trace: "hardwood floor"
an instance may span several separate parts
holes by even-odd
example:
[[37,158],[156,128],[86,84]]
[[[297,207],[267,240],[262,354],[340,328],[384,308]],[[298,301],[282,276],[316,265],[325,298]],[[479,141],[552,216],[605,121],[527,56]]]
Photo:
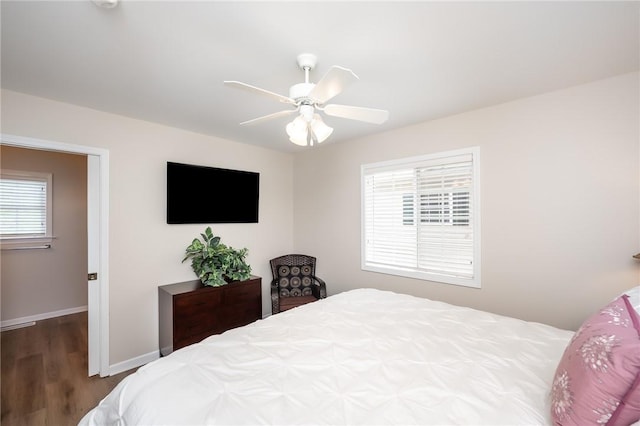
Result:
[[87,377],[87,312],[39,321],[33,326],[2,332],[0,341],[1,363],[1,378],[0,393],[1,413],[0,422],[3,426],[74,425],[125,377],[136,370],[131,370],[111,377],[101,378],[99,376]]

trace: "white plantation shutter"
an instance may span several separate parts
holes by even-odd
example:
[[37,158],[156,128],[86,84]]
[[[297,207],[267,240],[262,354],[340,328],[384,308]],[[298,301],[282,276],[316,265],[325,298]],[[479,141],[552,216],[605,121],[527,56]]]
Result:
[[[412,267],[416,266],[417,258],[415,227],[411,225],[415,223],[415,201],[413,196],[416,186],[413,169],[400,169],[365,175],[365,187],[364,206],[367,262],[376,264]],[[411,224],[406,224],[405,220],[410,220]]]
[[479,287],[479,233],[477,181],[479,153],[477,149],[471,149],[363,166],[362,172],[363,186],[363,220],[362,265],[363,269],[437,281]]
[[49,207],[50,175],[34,174],[14,175],[3,172],[0,182],[0,238],[10,238],[43,237],[50,235],[48,224],[50,216]]

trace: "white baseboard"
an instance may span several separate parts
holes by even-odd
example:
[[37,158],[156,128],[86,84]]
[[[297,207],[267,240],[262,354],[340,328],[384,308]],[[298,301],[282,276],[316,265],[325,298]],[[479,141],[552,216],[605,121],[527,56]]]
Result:
[[0,327],[3,328],[16,326],[21,324],[33,322],[52,318],[67,315],[73,314],[81,312],[88,311],[88,306],[83,306],[45,313],[34,315],[18,318],[6,320],[0,322]]
[[115,375],[128,370],[137,368],[160,358],[159,351],[154,351],[122,362],[115,364],[111,365],[109,369],[109,375]]
[[13,330],[37,325],[35,321],[29,321],[31,322],[20,323],[18,324],[5,326],[0,328],[1,331],[6,331]]

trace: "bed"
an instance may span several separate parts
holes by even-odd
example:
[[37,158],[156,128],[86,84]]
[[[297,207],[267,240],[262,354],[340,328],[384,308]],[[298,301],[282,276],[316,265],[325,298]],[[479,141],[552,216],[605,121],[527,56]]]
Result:
[[281,425],[461,424],[512,425],[552,424],[550,396],[556,369],[574,333],[548,326],[402,294],[371,289],[357,289],[333,296],[206,339],[146,365],[125,379],[95,408],[82,419],[81,425],[203,425],[207,424],[238,425],[268,424]]

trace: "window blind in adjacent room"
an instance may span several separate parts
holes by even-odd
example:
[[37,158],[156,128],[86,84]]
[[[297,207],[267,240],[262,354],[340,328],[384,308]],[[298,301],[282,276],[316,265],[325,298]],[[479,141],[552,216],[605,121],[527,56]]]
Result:
[[48,182],[47,178],[31,177],[27,178],[9,177],[3,175],[0,179],[0,237],[4,238],[17,237],[43,237],[47,235],[47,202]]

